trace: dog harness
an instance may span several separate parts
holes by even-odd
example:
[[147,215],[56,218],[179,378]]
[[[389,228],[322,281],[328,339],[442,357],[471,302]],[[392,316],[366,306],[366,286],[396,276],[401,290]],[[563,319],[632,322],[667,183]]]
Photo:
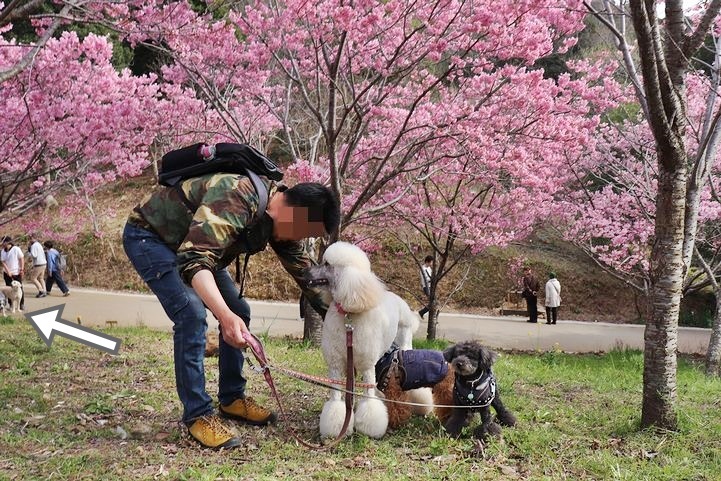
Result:
[[405,391],[425,387],[432,387],[443,379],[448,374],[448,364],[443,357],[443,353],[438,351],[418,349],[414,350],[400,350],[399,346],[394,342],[388,350],[375,365],[377,386],[382,392],[386,389],[393,371],[397,372],[401,389]]
[[463,380],[457,374],[454,385],[454,400],[457,405],[479,407],[485,407],[490,405],[494,399],[496,394],[496,382],[495,377],[490,369],[485,371],[477,378],[471,381]]

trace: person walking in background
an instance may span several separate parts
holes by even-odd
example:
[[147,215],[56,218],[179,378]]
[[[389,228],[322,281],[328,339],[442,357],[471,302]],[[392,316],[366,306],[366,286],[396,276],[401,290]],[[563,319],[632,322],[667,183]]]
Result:
[[70,292],[63,277],[63,272],[61,266],[61,256],[59,251],[55,249],[53,241],[48,240],[43,244],[47,250],[47,278],[45,279],[46,289],[46,294],[50,293],[54,283],[56,283],[63,294],[63,296],[69,296]]
[[[11,286],[12,281],[16,280],[22,283],[22,279],[24,271],[24,255],[21,248],[15,245],[9,235],[2,238],[2,250],[0,253],[0,261],[2,262],[4,282],[7,286]],[[20,310],[25,310],[24,301],[25,297],[23,288],[23,294],[19,305]]]
[[523,270],[524,274],[522,281],[523,288],[522,295],[526,300],[529,319],[526,321],[532,323],[537,323],[538,315],[537,307],[538,293],[540,286],[539,282],[533,274],[531,267],[526,266]]
[[433,257],[429,255],[425,257],[423,266],[421,266],[421,286],[427,301],[426,305],[418,312],[421,318],[430,310],[430,291],[432,272]]
[[44,297],[47,295],[45,287],[45,274],[47,266],[47,261],[44,249],[40,242],[37,240],[37,236],[31,233],[30,238],[30,243],[28,251],[33,262],[33,265],[30,276],[30,281],[34,284],[38,291],[36,298]]
[[554,272],[549,272],[549,279],[545,286],[545,298],[546,320],[546,324],[556,324],[557,320],[558,308],[561,303],[561,286]]

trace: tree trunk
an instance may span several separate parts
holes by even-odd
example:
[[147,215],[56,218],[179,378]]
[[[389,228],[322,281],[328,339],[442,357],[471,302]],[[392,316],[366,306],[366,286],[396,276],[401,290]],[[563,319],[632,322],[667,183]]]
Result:
[[435,340],[437,337],[437,330],[438,318],[439,312],[436,305],[436,301],[434,297],[431,297],[429,304],[428,320],[427,333],[427,340]]
[[715,290],[716,304],[713,325],[706,358],[706,374],[710,376],[721,376],[721,285]]
[[701,185],[697,182],[690,182],[686,189],[686,200],[684,224],[684,235],[683,250],[682,254],[684,267],[683,276],[685,279],[692,260],[697,234],[697,230],[701,197],[700,188],[703,188],[703,184]]
[[304,323],[303,340],[308,343],[314,346],[320,346],[322,334],[323,318],[315,310],[308,301],[304,299],[302,308],[304,315]]
[[686,185],[686,166],[682,161],[674,171],[664,168],[663,162],[658,162],[660,168],[656,209],[655,240],[651,255],[651,272],[652,278],[650,316],[646,323],[644,357],[642,427],[655,426],[672,430],[676,430],[677,420],[674,408],[676,399],[677,339],[677,328],[682,286],[683,260],[682,256]]

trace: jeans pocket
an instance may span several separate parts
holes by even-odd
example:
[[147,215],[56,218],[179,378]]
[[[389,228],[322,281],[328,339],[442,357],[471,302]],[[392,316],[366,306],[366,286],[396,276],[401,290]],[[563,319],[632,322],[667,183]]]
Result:
[[176,314],[188,306],[190,301],[186,286],[180,276],[175,265],[165,264],[163,265],[156,265],[143,276],[144,279],[161,303],[169,317],[173,318]]
[[126,227],[126,231],[123,239],[125,251],[136,271],[154,293],[169,316],[173,316],[187,306],[190,301],[186,286],[178,273],[176,261],[176,254],[154,234],[139,228],[131,227]]

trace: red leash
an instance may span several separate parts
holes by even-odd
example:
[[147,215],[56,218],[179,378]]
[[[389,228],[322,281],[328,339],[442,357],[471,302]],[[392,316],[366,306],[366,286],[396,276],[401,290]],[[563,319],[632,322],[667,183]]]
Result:
[[[330,443],[323,445],[319,445],[313,444],[302,439],[291,426],[287,427],[293,437],[302,445],[315,450],[327,450],[338,444],[344,436],[350,423],[353,405],[353,394],[354,372],[353,361],[352,336],[353,328],[350,324],[346,324],[346,336],[347,358],[345,404],[346,410],[346,414],[342,428],[338,436]],[[287,420],[287,416],[271,375],[269,365],[261,342],[256,336],[249,332],[244,337],[261,368],[265,379],[272,393],[275,398],[282,416]]]

